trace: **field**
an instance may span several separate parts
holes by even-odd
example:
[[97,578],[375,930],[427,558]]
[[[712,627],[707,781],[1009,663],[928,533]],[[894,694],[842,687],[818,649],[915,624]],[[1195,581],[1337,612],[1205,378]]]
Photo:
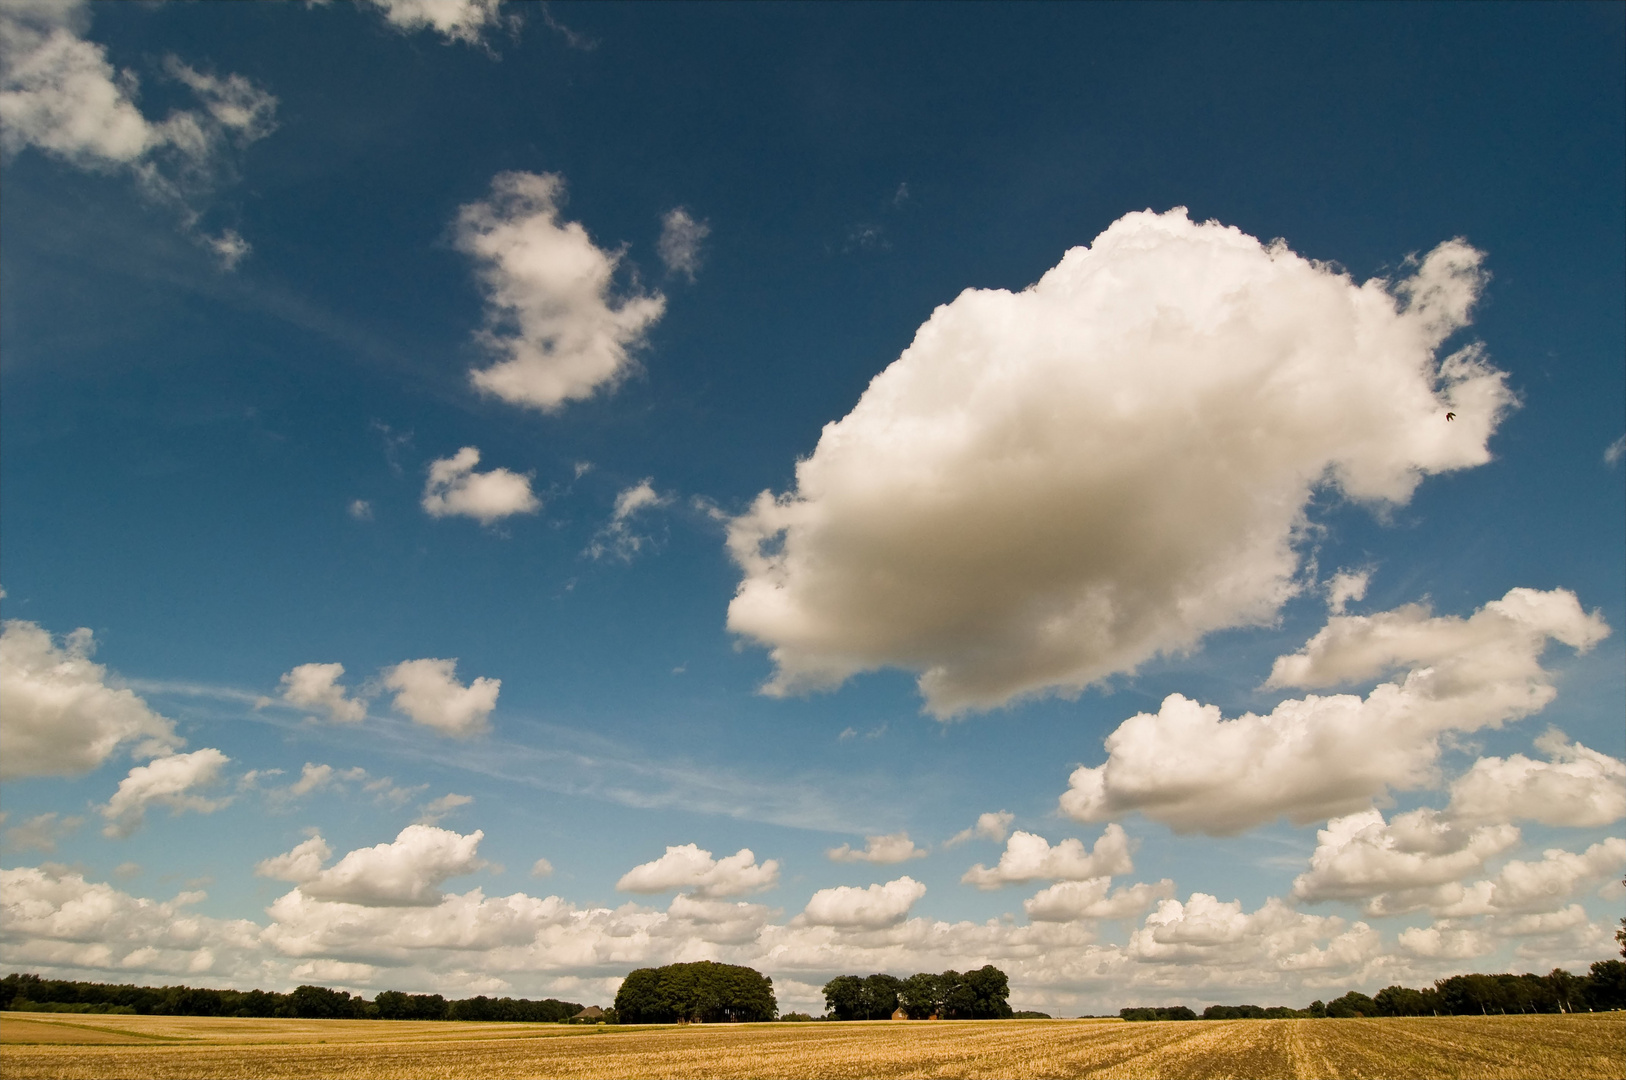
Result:
[[796,1024],[623,1028],[477,1023],[278,1020],[0,1013],[0,1066],[6,1078],[192,1078],[781,1077],[1092,1077],[1112,1078],[1283,1077],[1619,1078],[1626,1070],[1626,1014],[1330,1020],[1257,1020],[1132,1023],[1088,1021]]

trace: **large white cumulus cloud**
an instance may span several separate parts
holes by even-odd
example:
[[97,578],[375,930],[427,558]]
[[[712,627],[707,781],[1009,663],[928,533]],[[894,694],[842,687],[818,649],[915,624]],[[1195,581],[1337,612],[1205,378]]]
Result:
[[[1276,660],[1271,683],[1280,686],[1324,686],[1373,678],[1400,667],[1405,677],[1378,684],[1364,697],[1352,694],[1314,695],[1283,701],[1267,714],[1224,719],[1218,708],[1171,693],[1156,714],[1141,713],[1123,722],[1105,741],[1108,758],[1102,765],[1074,770],[1059,806],[1075,820],[1104,820],[1135,810],[1184,832],[1232,833],[1284,816],[1301,824],[1362,811],[1391,789],[1415,789],[1433,782],[1443,734],[1492,727],[1541,711],[1558,692],[1540,658],[1552,638],[1585,651],[1610,632],[1600,616],[1584,612],[1573,592],[1514,589],[1467,618],[1433,615],[1419,604],[1371,616],[1334,616],[1301,652]],[[1579,768],[1575,777],[1560,781],[1568,792],[1584,781]]]
[[133,743],[135,752],[148,757],[170,752],[181,744],[170,720],[156,713],[133,691],[107,686],[105,668],[91,659],[96,645],[90,630],[81,628],[68,635],[59,647],[48,631],[29,621],[7,620],[0,635],[0,780],[32,776],[65,776],[89,772],[107,760],[121,745]]
[[1458,239],[1441,244],[1404,281],[1357,283],[1335,270],[1216,223],[1194,224],[1183,209],[1128,214],[1020,293],[971,289],[935,311],[901,357],[874,379],[850,414],[826,427],[813,454],[797,464],[794,491],[763,495],[730,525],[729,548],[745,575],[727,619],[732,630],[769,647],[776,666],[769,693],[833,687],[857,672],[891,665],[917,671],[928,710],[939,716],[998,705],[1024,693],[1077,690],[1161,653],[1189,648],[1215,629],[1268,622],[1296,587],[1295,537],[1313,493],[1322,484],[1373,505],[1405,503],[1423,476],[1488,461],[1487,441],[1513,400],[1504,377],[1469,348],[1440,360],[1440,344],[1465,323],[1483,282],[1480,253]]
[[259,875],[298,882],[300,893],[310,900],[368,907],[418,907],[439,905],[444,898],[437,886],[449,878],[469,874],[487,865],[476,853],[484,834],[479,829],[467,836],[429,825],[416,824],[405,827],[393,842],[353,850],[331,868],[321,868],[331,851],[323,838],[316,834],[287,853],[264,860],[255,867]]
[[759,865],[752,850],[745,848],[722,859],[715,859],[711,852],[690,844],[669,847],[660,858],[634,867],[618,880],[616,889],[638,893],[653,893],[684,889],[697,897],[712,898],[743,895],[771,888],[778,883],[779,865],[777,860],[769,859]]

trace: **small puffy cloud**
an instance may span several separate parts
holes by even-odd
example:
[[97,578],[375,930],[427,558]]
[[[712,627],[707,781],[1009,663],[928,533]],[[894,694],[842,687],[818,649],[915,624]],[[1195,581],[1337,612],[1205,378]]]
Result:
[[1030,920],[1038,922],[1069,922],[1083,919],[1118,920],[1137,917],[1156,901],[1174,898],[1173,880],[1163,879],[1156,883],[1139,883],[1110,891],[1110,878],[1104,876],[1080,881],[1063,881],[1042,890],[1023,904],[1024,911]]
[[364,720],[367,715],[367,706],[365,701],[349,697],[344,687],[337,684],[345,670],[341,663],[307,663],[296,667],[282,676],[280,682],[282,700],[297,708],[323,711],[335,722],[352,723]]
[[1331,268],[1215,223],[1195,224],[1180,210],[1128,214],[1020,293],[972,288],[936,310],[898,360],[877,376],[848,416],[826,426],[813,453],[797,463],[793,491],[763,494],[729,524],[728,547],[744,576],[727,615],[730,630],[769,649],[777,671],[763,689],[772,695],[835,687],[857,672],[891,666],[916,671],[927,710],[940,718],[1042,692],[1070,693],[1157,656],[1190,649],[1215,630],[1269,623],[1300,586],[1297,540],[1319,488],[1377,507],[1404,504],[1424,477],[1489,461],[1487,442],[1514,401],[1502,374],[1470,347],[1441,360],[1439,346],[1463,325],[1485,279],[1481,254],[1458,239],[1439,245],[1403,281],[1358,284]]
[[1551,730],[1536,740],[1536,747],[1546,753],[1550,761],[1533,760],[1522,754],[1481,758],[1451,785],[1451,798],[1447,813],[1466,821],[1532,820],[1549,825],[1580,827],[1610,825],[1626,816],[1626,762],[1567,740],[1560,731]]
[[1556,693],[1537,664],[1549,638],[1584,652],[1609,635],[1609,628],[1598,613],[1587,614],[1572,591],[1513,588],[1501,599],[1488,602],[1468,618],[1433,616],[1426,605],[1410,604],[1371,616],[1335,616],[1297,653],[1276,659],[1266,686],[1314,689],[1362,682],[1398,670],[1426,668],[1440,672],[1434,679],[1478,692],[1521,677],[1532,684],[1526,692],[1544,706]]
[[303,765],[300,778],[288,787],[288,791],[291,796],[298,797],[326,787],[333,783],[335,771],[330,765],[307,762]]
[[1442,734],[1495,727],[1543,709],[1557,692],[1540,659],[1550,637],[1584,650],[1610,632],[1599,616],[1584,613],[1572,592],[1516,589],[1467,618],[1434,617],[1419,604],[1372,616],[1334,616],[1301,652],[1275,661],[1270,685],[1319,687],[1374,678],[1398,668],[1412,667],[1401,680],[1378,684],[1365,698],[1344,694],[1284,700],[1270,714],[1223,719],[1218,708],[1169,694],[1156,714],[1142,713],[1125,721],[1105,741],[1107,762],[1075,770],[1059,803],[1063,812],[1079,821],[1103,820],[1136,810],[1181,832],[1235,833],[1283,815],[1300,824],[1363,811],[1390,789],[1414,789],[1434,782]]
[[501,679],[478,677],[466,687],[458,682],[455,675],[457,659],[426,659],[401,662],[383,673],[383,687],[396,692],[391,707],[417,722],[454,737],[469,737],[489,730],[489,716],[495,706],[500,691]]
[[[1345,929],[1344,919],[1301,914],[1273,896],[1254,912],[1244,912],[1240,901],[1222,902],[1210,894],[1194,893],[1185,903],[1172,899],[1164,900],[1132,935],[1126,950],[1135,960],[1214,969],[1263,966],[1280,967],[1283,956],[1292,955],[1291,965],[1300,969],[1317,967],[1342,968],[1376,956],[1381,948],[1380,935],[1362,922]],[[1315,942],[1330,939],[1324,947]]]
[[1372,573],[1369,568],[1357,571],[1340,570],[1326,583],[1325,590],[1328,608],[1335,614],[1343,614],[1348,603],[1353,600],[1358,601],[1365,597]]
[[255,867],[255,873],[259,876],[298,883],[310,880],[317,876],[332,853],[330,847],[319,834],[311,836],[288,852],[262,860]]
[[464,447],[451,457],[431,462],[421,505],[430,516],[439,518],[457,515],[471,517],[487,525],[511,515],[537,513],[542,505],[531,489],[531,476],[500,468],[482,472],[474,471],[482,456],[476,447]]
[[617,496],[610,521],[594,537],[586,551],[591,558],[599,559],[612,554],[629,562],[649,539],[633,531],[631,519],[641,511],[666,506],[672,501],[670,496],[662,496],[652,487],[652,478],[647,478],[621,491]]
[[449,793],[425,804],[416,823],[426,825],[435,825],[447,815],[460,808],[471,804],[475,801],[473,797],[454,793]]
[[502,25],[505,21],[500,12],[501,0],[367,0],[373,7],[377,8],[391,26],[404,33],[432,30],[447,41],[475,45],[482,44],[487,32]]
[[533,864],[530,872],[532,877],[543,878],[553,875],[554,868],[551,862],[545,858],[538,858]]
[[917,847],[905,831],[894,834],[867,836],[864,849],[855,850],[845,843],[826,852],[829,859],[838,862],[861,862],[885,865],[895,864],[926,856],[929,851]]
[[104,763],[121,745],[133,743],[136,755],[149,757],[170,751],[182,744],[171,721],[155,713],[133,691],[108,687],[105,668],[91,660],[95,645],[91,631],[82,627],[68,635],[60,648],[37,623],[7,619],[0,634],[0,780],[36,776],[69,776],[87,773]]
[[72,815],[64,817],[55,812],[46,812],[34,816],[19,824],[5,829],[4,846],[10,852],[33,850],[48,853],[55,851],[56,842],[79,828],[85,822],[82,817]]
[[347,512],[352,519],[359,521],[371,521],[374,517],[374,512],[371,503],[366,500],[356,499],[348,503]]
[[550,411],[619,382],[632,369],[632,354],[664,312],[665,300],[659,293],[617,295],[613,281],[622,253],[598,248],[580,223],[558,220],[565,184],[558,175],[504,171],[493,179],[491,198],[461,207],[455,227],[456,247],[476,260],[487,303],[489,323],[478,339],[499,361],[470,375],[475,386],[508,402]]
[[713,858],[712,853],[691,843],[680,846],[669,846],[659,859],[636,866],[621,877],[616,884],[617,890],[646,894],[678,890],[703,898],[715,898],[744,895],[772,888],[778,883],[779,862],[770,858],[758,866],[751,850],[744,847],[733,855],[719,860]]
[[1434,810],[1424,809],[1398,815],[1388,824],[1377,809],[1331,820],[1318,834],[1318,842],[1307,872],[1294,879],[1292,895],[1295,900],[1312,902],[1333,899],[1365,901],[1369,915],[1398,914],[1424,906],[1440,895],[1437,888],[1481,871],[1488,860],[1509,850],[1521,839],[1518,828],[1505,824],[1469,828],[1445,820]]
[[1435,914],[1450,917],[1488,915],[1517,915],[1560,911],[1585,885],[1619,875],[1626,866],[1626,838],[1610,837],[1577,854],[1557,848],[1545,850],[1540,861],[1510,860],[1494,877],[1457,890],[1456,896],[1434,908]]
[[904,920],[913,904],[926,894],[927,886],[907,876],[882,884],[873,884],[866,888],[842,886],[818,890],[810,899],[800,918],[805,924],[845,929],[878,929],[894,925]]
[[1003,810],[998,812],[985,812],[979,816],[975,825],[954,835],[944,846],[953,847],[976,838],[980,838],[997,842],[1003,842],[1008,834],[1010,825],[1014,820],[1014,814]]
[[255,873],[297,882],[300,893],[316,901],[374,907],[428,907],[440,904],[443,898],[437,886],[449,878],[472,873],[487,865],[476,853],[484,832],[478,830],[466,836],[428,825],[414,824],[403,829],[394,841],[351,851],[331,868],[321,869],[331,850],[318,834],[282,855],[260,862]]
[[1012,834],[998,863],[991,869],[979,864],[967,870],[961,881],[985,890],[996,889],[1010,884],[1041,880],[1079,881],[1128,873],[1133,869],[1128,838],[1121,827],[1115,823],[1108,825],[1091,850],[1087,853],[1081,840],[1074,838],[1062,840],[1053,847],[1042,836],[1019,830]]
[[1397,935],[1398,944],[1413,955],[1432,960],[1465,960],[1486,955],[1496,950],[1497,942],[1491,934],[1480,928],[1443,926],[1437,924],[1432,926],[1408,928]]
[[145,194],[178,210],[185,231],[230,269],[250,250],[248,244],[232,229],[213,236],[200,229],[198,203],[232,171],[234,153],[273,130],[277,99],[240,75],[218,76],[198,71],[172,55],[163,60],[164,75],[190,89],[202,107],[172,110],[163,121],[150,121],[137,106],[138,79],[132,70],[114,70],[105,47],[84,38],[92,7],[70,0],[62,3],[11,3],[0,5],[0,144],[9,154],[31,146],[82,169],[129,171]]
[[1607,446],[1603,454],[1603,460],[1605,464],[1611,467],[1619,464],[1626,452],[1626,435],[1624,435]]
[[221,768],[231,760],[216,748],[205,748],[186,754],[175,754],[157,759],[147,765],[132,768],[100,812],[107,822],[103,830],[105,835],[116,838],[129,836],[144,823],[146,810],[152,806],[167,806],[174,814],[189,811],[208,814],[228,804],[232,797],[209,798],[198,792],[219,783]]
[[702,220],[696,220],[682,206],[671,210],[662,217],[662,231],[658,244],[658,252],[669,273],[685,275],[690,282],[694,281],[701,262],[701,244],[710,233],[709,224]]

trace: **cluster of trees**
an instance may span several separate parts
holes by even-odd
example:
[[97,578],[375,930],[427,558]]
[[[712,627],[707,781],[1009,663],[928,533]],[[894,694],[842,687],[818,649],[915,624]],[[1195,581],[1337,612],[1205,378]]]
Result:
[[[1255,1005],[1211,1006],[1204,1010],[1201,1019],[1325,1017],[1342,1018],[1387,1016],[1464,1015],[1523,1013],[1551,1013],[1626,1009],[1626,962],[1611,960],[1593,963],[1585,977],[1558,968],[1546,975],[1466,974],[1439,980],[1430,988],[1415,989],[1393,984],[1372,997],[1354,990],[1330,1001],[1313,1001],[1305,1010],[1279,1006],[1266,1008]],[[1140,1007],[1120,1010],[1124,1020],[1196,1020],[1197,1014],[1185,1006],[1156,1008]]]
[[380,992],[372,1002],[346,992],[306,984],[289,993],[206,989],[182,985],[158,987],[106,984],[42,978],[38,975],[13,973],[0,980],[0,1010],[119,1013],[167,1015],[365,1019],[470,1020],[493,1021],[550,1022],[566,1021],[582,1010],[581,1004],[550,999],[540,1000],[478,997],[449,1001],[440,995],[411,995],[394,991]]
[[775,1020],[779,1010],[770,979],[752,968],[707,961],[638,969],[628,974],[617,994],[614,1009],[617,1023],[755,1022]]
[[1008,1003],[1009,989],[1006,973],[991,965],[962,973],[951,970],[939,974],[917,973],[904,980],[884,973],[862,977],[851,975],[837,977],[823,987],[828,1017],[839,1021],[889,1019],[900,1006],[910,1019],[987,1019],[1010,1018],[1014,1015]]

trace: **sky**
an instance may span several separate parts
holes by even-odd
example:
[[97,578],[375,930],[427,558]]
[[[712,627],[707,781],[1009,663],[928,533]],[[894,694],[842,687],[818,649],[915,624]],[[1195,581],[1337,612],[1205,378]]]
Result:
[[605,1005],[632,968],[711,958],[770,974],[782,1009],[820,1013],[830,977],[1000,966],[1017,1007],[1075,1016],[1146,1004],[1292,1004],[1472,971],[1578,970],[1613,955],[1626,867],[1626,211],[1626,10],[1619,5],[633,5],[434,0],[215,5],[0,1],[0,968],[99,981],[554,997]]

